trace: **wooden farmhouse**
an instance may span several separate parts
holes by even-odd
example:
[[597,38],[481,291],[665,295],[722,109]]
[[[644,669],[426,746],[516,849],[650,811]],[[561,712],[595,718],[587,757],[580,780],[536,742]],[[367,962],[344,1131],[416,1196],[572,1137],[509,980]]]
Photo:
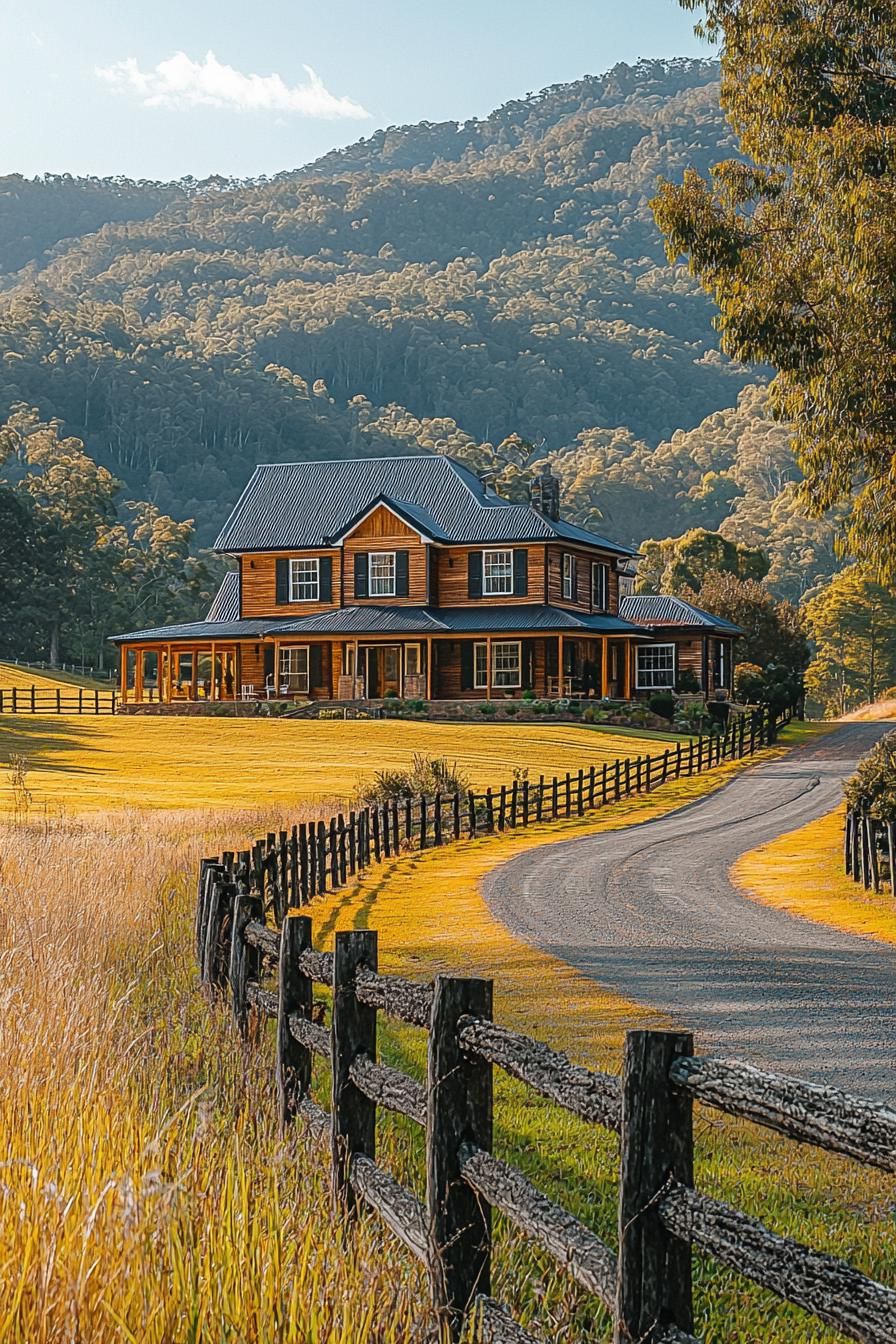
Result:
[[520,697],[526,689],[544,698],[579,697],[629,698],[675,687],[685,666],[693,671],[703,692],[732,686],[732,645],[738,629],[674,598],[642,596],[620,597],[620,579],[635,554],[631,549],[561,519],[558,480],[547,470],[533,481],[529,503],[507,502],[467,467],[445,456],[429,455],[259,465],[216,541],[216,550],[236,560],[204,621],[120,634],[123,702],[284,699],[376,700],[391,695],[428,701]]

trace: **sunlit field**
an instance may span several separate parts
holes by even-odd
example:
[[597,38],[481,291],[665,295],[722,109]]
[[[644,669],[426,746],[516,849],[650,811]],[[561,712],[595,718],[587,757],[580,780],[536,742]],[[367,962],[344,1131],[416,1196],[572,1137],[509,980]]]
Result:
[[[628,735],[600,728],[545,724],[448,724],[389,721],[319,721],[237,718],[24,716],[0,718],[0,767],[14,755],[25,761],[32,810],[78,812],[124,806],[155,809],[221,807],[282,808],[290,821],[299,804],[343,799],[376,770],[406,767],[415,752],[455,761],[476,788],[508,782],[516,769],[528,769],[531,776],[562,774],[622,757],[661,752],[674,739],[643,733]],[[0,807],[10,808],[11,794],[0,775]]]
[[43,690],[61,687],[65,689],[80,686],[110,690],[115,686],[115,681],[99,680],[59,671],[42,670],[24,665],[5,662],[0,662],[0,688],[5,689],[30,687],[33,685]]
[[732,879],[749,897],[794,914],[864,936],[896,944],[896,901],[887,889],[876,894],[853,882],[843,871],[843,839],[845,808],[841,808],[742,856],[732,869]]

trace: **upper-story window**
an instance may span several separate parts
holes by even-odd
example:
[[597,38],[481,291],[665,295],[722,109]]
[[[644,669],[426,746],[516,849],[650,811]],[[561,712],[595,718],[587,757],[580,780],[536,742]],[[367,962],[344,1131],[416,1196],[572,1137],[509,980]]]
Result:
[[488,596],[512,595],[514,590],[513,579],[513,552],[509,549],[503,550],[486,550],[483,554],[483,595]]
[[592,567],[592,606],[594,610],[604,612],[609,610],[609,564],[602,562],[593,562]]
[[562,587],[563,599],[569,601],[576,601],[577,575],[576,556],[570,553],[563,553]]
[[290,560],[290,581],[289,598],[290,602],[318,601],[320,594],[320,563],[318,558],[306,558]]
[[369,593],[371,597],[378,596],[396,596],[396,552],[377,552],[370,554],[368,558],[369,568]]

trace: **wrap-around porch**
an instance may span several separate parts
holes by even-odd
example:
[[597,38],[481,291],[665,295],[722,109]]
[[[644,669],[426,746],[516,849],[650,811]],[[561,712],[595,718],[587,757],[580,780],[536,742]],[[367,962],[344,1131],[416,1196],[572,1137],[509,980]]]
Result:
[[306,639],[288,638],[157,642],[121,646],[121,697],[124,704],[283,699],[377,700],[389,696],[426,700],[515,698],[529,691],[542,698],[583,697],[631,699],[634,687],[634,651],[641,640],[631,637],[554,634],[515,636],[501,633],[462,638],[455,637]]

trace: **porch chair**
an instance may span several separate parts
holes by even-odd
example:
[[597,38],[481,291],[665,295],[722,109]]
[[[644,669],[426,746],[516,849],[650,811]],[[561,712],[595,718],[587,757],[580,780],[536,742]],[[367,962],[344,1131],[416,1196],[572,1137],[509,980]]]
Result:
[[257,698],[257,690],[255,684],[244,684],[241,686],[240,699],[245,701],[254,700]]

